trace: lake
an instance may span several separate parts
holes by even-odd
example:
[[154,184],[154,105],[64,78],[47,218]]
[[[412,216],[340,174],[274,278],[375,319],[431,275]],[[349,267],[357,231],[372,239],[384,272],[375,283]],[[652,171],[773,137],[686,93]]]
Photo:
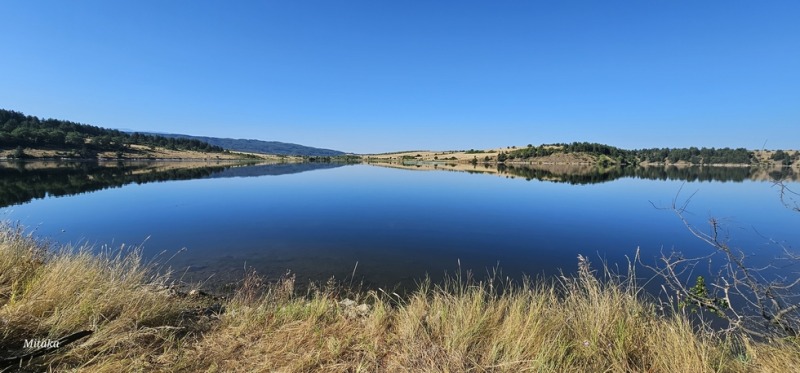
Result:
[[777,253],[779,243],[790,246],[800,244],[800,215],[783,206],[771,178],[787,178],[789,187],[800,191],[796,174],[789,169],[768,171],[746,168],[685,168],[667,167],[598,170],[592,167],[539,166],[535,168],[435,163],[402,165],[314,163],[249,165],[225,163],[123,162],[0,163],[0,219],[19,223],[40,237],[74,245],[90,244],[97,248],[141,245],[146,259],[168,264],[183,281],[204,281],[210,288],[238,281],[249,267],[272,279],[291,269],[299,281],[349,280],[355,268],[355,282],[363,282],[365,287],[408,288],[427,275],[437,282],[445,272],[472,271],[478,278],[498,267],[509,278],[574,272],[579,254],[586,256],[599,268],[602,261],[624,268],[639,247],[643,262],[654,263],[661,252],[680,251],[687,256],[708,254],[711,248],[693,236],[673,213],[656,207],[669,207],[676,195],[680,202],[692,196],[685,217],[704,230],[709,217],[717,217],[732,245],[754,255],[753,260],[765,262]]

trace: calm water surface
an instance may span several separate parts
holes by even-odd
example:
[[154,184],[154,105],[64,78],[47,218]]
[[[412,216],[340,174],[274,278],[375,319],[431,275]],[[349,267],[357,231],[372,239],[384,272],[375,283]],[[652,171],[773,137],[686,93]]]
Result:
[[[41,235],[63,243],[118,246],[143,244],[145,256],[163,261],[183,248],[187,249],[168,261],[185,280],[222,284],[240,279],[246,266],[273,278],[291,269],[299,280],[349,279],[357,262],[356,279],[368,286],[409,286],[427,274],[436,280],[446,271],[470,270],[480,275],[497,266],[509,277],[573,271],[579,253],[598,263],[603,260],[625,266],[625,259],[641,249],[643,261],[654,262],[661,251],[679,250],[688,255],[708,254],[709,248],[690,234],[673,213],[652,206],[668,206],[681,188],[681,200],[694,193],[686,217],[701,227],[710,216],[721,220],[733,245],[766,260],[777,247],[768,243],[771,238],[789,246],[800,244],[800,215],[782,206],[773,183],[734,176],[725,181],[692,181],[646,178],[622,173],[611,178],[597,177],[598,183],[566,183],[539,176],[510,177],[462,172],[422,171],[365,165],[306,164],[235,167],[221,164],[189,171],[156,171],[134,165],[106,166],[80,164],[63,167],[6,166],[2,171],[0,218],[19,223]],[[789,185],[800,190],[796,181]]]

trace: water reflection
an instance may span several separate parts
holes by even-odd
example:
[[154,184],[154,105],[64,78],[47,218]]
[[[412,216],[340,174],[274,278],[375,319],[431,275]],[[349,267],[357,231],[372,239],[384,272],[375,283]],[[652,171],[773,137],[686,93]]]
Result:
[[[210,178],[249,177],[290,174],[320,169],[340,167],[345,164],[318,162],[264,164],[233,162],[162,162],[154,161],[112,162],[41,161],[35,162],[0,162],[0,207],[15,205],[50,196],[66,196],[119,187],[133,183],[139,184],[165,181]],[[474,174],[491,174],[512,178],[520,178],[577,185],[602,183],[624,178],[659,180],[742,182],[746,180],[767,181],[775,180],[798,181],[798,173],[791,168],[707,167],[686,166],[628,167],[602,168],[590,165],[525,165],[432,163],[419,162],[402,164],[376,163],[372,165],[418,170],[440,170],[464,172]]]
[[[549,276],[575,268],[577,254],[621,264],[640,247],[642,259],[652,263],[664,251],[678,250],[690,257],[708,254],[708,247],[686,231],[674,215],[652,207],[668,205],[686,181],[700,181],[686,187],[687,195],[695,192],[687,217],[697,227],[705,227],[708,216],[719,217],[729,229],[737,247],[751,248],[763,256],[766,237],[788,243],[800,242],[796,228],[797,214],[779,203],[778,191],[769,183],[749,180],[770,180],[776,171],[796,181],[796,171],[737,168],[658,167],[646,169],[600,169],[590,166],[541,165],[509,166],[458,164],[427,164],[341,167],[339,163],[296,163],[248,165],[204,162],[74,163],[4,163],[0,169],[0,203],[22,205],[0,210],[0,215],[37,231],[37,235],[61,243],[78,245],[143,245],[146,260],[187,248],[168,262],[185,281],[228,283],[241,279],[247,267],[267,276],[278,276],[292,269],[299,281],[349,278],[358,262],[356,278],[371,287],[412,286],[427,274],[434,280],[457,265],[479,274],[498,265],[512,279],[524,274]],[[79,193],[71,198],[41,198]],[[496,177],[479,177],[468,173],[488,174]],[[462,172],[433,172],[442,169]]]
[[723,167],[677,166],[617,167],[604,168],[594,165],[540,164],[513,165],[499,164],[474,164],[429,162],[405,163],[371,163],[377,166],[400,168],[412,170],[434,170],[464,172],[472,174],[492,174],[512,178],[523,178],[528,181],[535,180],[570,184],[574,185],[603,183],[623,178],[631,178],[651,180],[675,180],[691,182],[705,182],[718,181],[722,182],[765,181],[781,180],[786,181],[799,181],[798,174],[794,169],[788,167],[776,168],[750,167]]
[[343,164],[331,163],[293,163],[261,164],[217,161],[213,162],[170,162],[148,161],[114,162],[90,161],[38,161],[36,162],[0,162],[0,208],[24,203],[49,196],[57,197],[81,194],[111,188],[116,188],[133,183],[140,184],[178,180],[185,180],[205,178],[251,177],[269,175],[283,175],[325,168],[339,167]]

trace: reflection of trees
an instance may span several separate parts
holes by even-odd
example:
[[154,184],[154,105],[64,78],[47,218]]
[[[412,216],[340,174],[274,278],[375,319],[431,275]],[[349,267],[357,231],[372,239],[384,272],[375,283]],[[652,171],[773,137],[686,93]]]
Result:
[[[48,196],[64,196],[123,186],[132,183],[138,184],[174,180],[183,180],[212,177],[241,177],[290,174],[324,168],[341,167],[343,163],[302,163],[272,164],[243,167],[239,164],[225,164],[164,168],[165,163],[149,162],[126,163],[122,162],[110,166],[96,162],[60,162],[56,165],[46,166],[34,163],[7,163],[0,166],[0,207],[23,203]],[[528,180],[539,180],[575,184],[603,183],[625,177],[658,180],[707,181],[728,181],[739,182],[753,179],[797,181],[798,177],[792,168],[770,170],[742,167],[631,167],[603,168],[582,166],[574,167],[559,165],[535,165],[527,166],[498,164],[495,170],[487,168],[488,164],[484,166],[462,171],[477,174],[496,172],[500,174],[524,178]]]
[[194,168],[179,168],[163,170],[149,169],[147,164],[128,164],[120,163],[116,166],[110,167],[101,165],[96,162],[80,162],[78,163],[61,163],[58,167],[38,168],[28,168],[23,164],[19,164],[14,168],[0,167],[0,207],[23,203],[31,200],[48,196],[63,196],[79,194],[103,189],[119,187],[132,183],[139,184],[171,180],[182,180],[206,177],[231,166],[224,165]]
[[557,182],[562,182],[572,184],[590,184],[606,182],[623,177],[620,173],[621,168],[613,169],[606,172],[580,170],[574,173],[561,173],[545,168],[507,165],[499,164],[497,169],[500,174],[506,174],[521,177],[527,180],[539,180]]
[[84,193],[111,188],[117,188],[134,183],[139,184],[175,180],[185,180],[215,177],[241,177],[290,174],[324,168],[341,167],[344,163],[286,163],[257,165],[237,163],[207,164],[191,164],[156,162],[119,162],[110,164],[90,161],[88,162],[62,162],[52,163],[34,162],[0,163],[0,207],[24,203],[34,199],[50,196],[58,197]]
[[797,169],[789,167],[767,167],[761,166],[747,167],[662,165],[640,166],[612,166],[604,167],[600,165],[556,163],[527,163],[523,164],[487,163],[476,164],[466,163],[447,163],[424,161],[397,163],[385,162],[366,163],[372,165],[414,170],[464,172],[472,174],[493,174],[513,178],[520,177],[529,180],[538,180],[574,184],[586,184],[601,183],[623,178],[633,178],[653,180],[677,180],[691,182],[715,181],[724,182],[741,182],[746,180],[761,181],[771,181],[780,180],[792,182],[800,180]]
[[680,167],[670,166],[668,167],[646,167],[634,168],[632,177],[647,179],[670,180],[695,181],[728,181],[741,182],[751,178],[751,168],[747,167]]
[[772,180],[793,181],[797,181],[799,175],[796,174],[792,168],[783,168],[779,169],[776,169],[769,172],[769,178]]
[[341,167],[350,163],[332,162],[314,162],[292,163],[270,164],[257,165],[245,167],[230,168],[217,173],[209,177],[216,178],[245,177],[271,176],[275,176],[287,174],[291,174],[322,169],[327,169]]
[[[759,169],[746,167],[678,167],[674,166],[656,167],[637,167],[597,168],[583,168],[577,167],[572,169],[561,167],[550,167],[546,165],[519,166],[499,164],[497,168],[498,173],[522,177],[528,180],[541,180],[574,184],[589,184],[606,182],[625,177],[654,180],[713,181],[727,181],[740,182],[758,178]],[[797,176],[791,168],[784,168],[768,172],[763,179],[782,180],[797,180]]]
[[337,167],[342,164],[317,164],[313,163],[291,164],[274,164],[245,167],[236,163],[193,165],[173,164],[154,162],[118,163],[109,165],[95,162],[59,162],[55,164],[45,164],[36,162],[26,163],[10,163],[0,164],[0,207],[24,203],[32,200],[49,196],[65,196],[85,193],[104,189],[120,187],[133,183],[139,184],[177,180],[184,180],[213,177],[237,177],[288,174],[323,168]]

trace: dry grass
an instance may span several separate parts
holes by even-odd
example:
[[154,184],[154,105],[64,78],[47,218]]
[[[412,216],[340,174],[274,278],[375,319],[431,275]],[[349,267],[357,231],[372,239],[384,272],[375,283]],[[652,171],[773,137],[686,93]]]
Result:
[[[300,157],[282,157],[275,155],[268,155],[257,153],[241,152],[231,151],[227,153],[211,153],[188,150],[172,150],[161,147],[152,147],[141,145],[131,145],[129,148],[122,151],[123,158],[128,160],[143,159],[178,160],[200,160],[204,161],[227,160],[258,159],[277,161],[281,160],[300,161]],[[68,156],[72,152],[67,150],[46,149],[32,148],[24,148],[23,150],[27,156],[37,159],[55,159]],[[117,160],[117,151],[102,151],[97,154],[98,158]],[[8,149],[4,150],[0,150],[0,159],[5,159],[14,153],[16,149]]]
[[56,355],[43,359],[39,363],[73,367],[104,365],[139,359],[142,355],[159,354],[165,338],[174,337],[176,329],[166,329],[169,333],[163,333],[162,326],[183,326],[181,312],[197,305],[190,301],[173,297],[161,290],[168,279],[164,276],[152,276],[150,268],[142,265],[137,250],[122,249],[94,254],[84,247],[75,249],[68,247],[52,250],[45,244],[22,234],[21,229],[4,225],[0,230],[0,334],[0,349],[16,356],[26,339],[59,339],[68,334],[83,330],[94,330],[93,335],[66,348]]
[[353,303],[342,302],[343,288],[332,283],[297,294],[290,276],[274,284],[264,284],[256,275],[246,277],[240,290],[223,302],[224,313],[187,317],[187,311],[212,301],[172,295],[162,290],[167,278],[150,275],[152,267],[142,266],[135,250],[124,255],[116,253],[91,254],[85,250],[50,250],[13,227],[0,228],[0,321],[3,325],[0,350],[20,349],[22,338],[57,338],[82,329],[95,330],[90,337],[24,364],[31,370],[73,371],[302,372],[468,372],[786,372],[800,366],[800,346],[789,342],[761,343],[739,338],[726,338],[693,324],[681,313],[666,314],[641,296],[638,285],[607,274],[599,276],[582,260],[577,276],[515,285],[500,281],[476,282],[458,275],[440,286],[423,281],[418,290],[403,298],[382,291],[350,292]]

